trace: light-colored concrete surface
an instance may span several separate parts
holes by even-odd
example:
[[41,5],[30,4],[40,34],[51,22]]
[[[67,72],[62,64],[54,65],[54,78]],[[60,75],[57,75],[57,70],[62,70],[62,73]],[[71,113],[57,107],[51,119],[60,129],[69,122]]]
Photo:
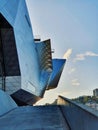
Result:
[[0,118],[0,129],[3,130],[69,130],[67,125],[64,119],[58,106],[39,106],[35,107],[31,106],[27,106],[25,107],[19,107],[15,109],[7,114],[1,117]]
[[4,114],[17,107],[17,105],[16,104],[10,96],[1,90],[0,91],[0,116]]

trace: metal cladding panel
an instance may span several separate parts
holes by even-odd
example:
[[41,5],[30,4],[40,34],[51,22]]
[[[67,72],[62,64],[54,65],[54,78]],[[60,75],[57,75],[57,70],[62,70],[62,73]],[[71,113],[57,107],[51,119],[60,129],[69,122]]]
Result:
[[7,0],[0,0],[0,10],[3,6],[4,8],[4,5],[9,1]]
[[51,43],[50,39],[45,41],[44,41],[37,43],[36,43],[38,55],[39,60],[40,74],[40,83],[41,89],[40,87],[41,91],[41,95],[42,97],[46,89],[50,76],[50,75],[52,71],[52,62],[51,47]]
[[[6,93],[10,95],[10,94],[14,93],[21,88],[21,76],[7,76],[5,82],[6,86],[5,91],[6,89]],[[2,89],[1,86],[2,87],[0,83],[0,88],[1,89]]]
[[[1,6],[0,7],[0,12],[6,20],[12,27],[14,31],[16,47],[18,56],[20,69],[21,75],[21,81],[22,83],[21,88],[25,89],[25,90],[30,92],[36,95],[40,95],[40,74],[39,70],[38,58],[37,53],[35,48],[36,48],[33,37],[31,25],[27,9],[26,5],[25,0],[9,0],[4,2],[0,1],[0,5],[3,5]],[[11,38],[10,40],[9,38],[9,44],[10,42]],[[9,49],[9,45],[8,43],[8,47]],[[14,59],[14,55],[12,58]],[[15,8],[12,8],[13,7]]]
[[[18,106],[17,105],[11,97],[1,90],[0,91],[0,117],[5,114],[14,109]],[[1,125],[0,128],[1,130]]]
[[44,70],[48,72],[52,72],[52,59],[51,50],[51,46],[50,39],[39,43],[36,43],[38,55],[40,67],[41,72],[43,70]]
[[13,27],[14,23],[17,13],[18,8],[20,1],[21,0],[0,0],[0,11],[2,14]]
[[[62,71],[64,63],[60,62],[60,63],[55,60],[53,60],[53,64],[56,62],[56,67],[53,65],[54,71],[51,76],[51,79],[50,76],[50,75],[52,71],[51,52],[50,40],[48,40],[41,42],[39,46],[35,43],[32,31],[32,28],[25,0],[4,0],[3,2],[0,0],[0,12],[5,18],[12,27],[14,33],[17,52],[19,63],[20,70],[21,76],[21,88],[37,96],[42,96],[44,93],[49,81],[49,78],[52,80],[50,80],[52,84],[57,86],[58,81]],[[9,39],[9,45],[11,39]],[[60,66],[62,69],[59,70]],[[12,32],[10,32],[9,36]],[[15,8],[12,8],[13,7]],[[9,62],[9,59],[8,60]],[[13,60],[14,62],[14,59]]]
[[53,71],[50,77],[47,89],[51,89],[56,88],[60,79],[61,74],[63,70],[66,60],[64,59],[54,59],[52,60],[53,64]]
[[20,0],[19,7],[18,6],[17,16],[15,20],[14,28],[15,40],[16,38],[16,43],[18,54],[19,61],[21,74],[21,84],[22,84],[21,88],[35,95],[40,96],[41,91],[40,88],[41,87],[40,84],[40,70],[38,62],[38,57],[36,48],[36,44],[35,44],[33,36],[32,29],[28,13],[25,1],[24,0]]
[[19,106],[28,105],[33,105],[34,104],[41,99],[41,98],[34,95],[22,89],[19,89],[19,90],[11,95],[11,96]]

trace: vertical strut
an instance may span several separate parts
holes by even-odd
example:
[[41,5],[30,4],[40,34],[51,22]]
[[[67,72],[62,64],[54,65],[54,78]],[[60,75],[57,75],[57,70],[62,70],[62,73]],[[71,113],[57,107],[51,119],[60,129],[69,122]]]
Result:
[[4,60],[3,47],[2,41],[1,28],[0,29],[0,62],[1,74],[0,73],[1,78],[1,82],[2,90],[5,91],[5,71]]

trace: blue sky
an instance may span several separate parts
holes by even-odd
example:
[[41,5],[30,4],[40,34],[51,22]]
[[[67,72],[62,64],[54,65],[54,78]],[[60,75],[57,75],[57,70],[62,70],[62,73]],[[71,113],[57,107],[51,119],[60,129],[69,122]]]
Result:
[[71,52],[70,58],[68,59],[66,64],[60,81],[57,89],[53,90],[47,92],[45,96],[46,97],[50,96],[49,100],[56,97],[59,93],[69,98],[75,97],[83,95],[92,95],[92,93],[93,89],[98,88],[98,1],[96,0],[26,0],[28,5],[30,16],[32,22],[33,32],[34,35],[40,35],[41,39],[43,40],[47,39],[51,39],[52,48],[55,49],[55,54],[54,52],[53,57],[60,58],[62,58],[64,54],[67,50]]

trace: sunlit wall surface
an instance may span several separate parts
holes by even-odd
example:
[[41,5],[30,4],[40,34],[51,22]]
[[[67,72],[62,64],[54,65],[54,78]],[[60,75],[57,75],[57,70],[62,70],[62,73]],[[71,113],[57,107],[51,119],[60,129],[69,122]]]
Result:
[[19,0],[18,11],[17,9],[17,14],[14,24],[14,28],[15,36],[17,47],[19,61],[21,73],[21,88],[25,89],[25,90],[29,91],[29,92],[39,96],[40,94],[39,90],[38,92],[39,84],[40,84],[39,81],[40,76],[39,73],[39,67],[37,54],[36,49],[36,45],[35,45],[33,36],[32,31],[31,25],[28,13],[25,2],[25,0]]

